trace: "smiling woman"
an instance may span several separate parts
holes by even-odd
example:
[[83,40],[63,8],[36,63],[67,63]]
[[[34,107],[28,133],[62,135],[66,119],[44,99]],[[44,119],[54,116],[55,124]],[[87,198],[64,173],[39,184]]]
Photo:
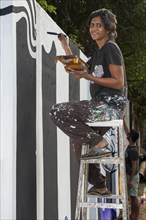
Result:
[[[80,71],[73,69],[66,69],[67,73],[72,75],[78,79],[82,78],[90,82],[90,93],[92,98],[89,100],[84,100],[80,101],[55,104],[50,112],[50,117],[55,124],[68,136],[73,139],[73,146],[78,157],[79,158],[84,159],[84,157],[97,158],[102,156],[106,156],[110,154],[110,152],[107,154],[108,149],[106,149],[108,142],[105,138],[104,134],[109,129],[100,130],[96,131],[85,123],[91,122],[115,119],[121,119],[127,100],[125,92],[126,85],[124,81],[125,76],[124,62],[122,54],[117,44],[114,42],[117,35],[116,32],[116,27],[117,21],[115,16],[108,9],[101,9],[91,13],[88,20],[90,34],[92,39],[97,43],[97,49],[87,63],[89,67]],[[101,174],[99,165],[90,164],[89,169],[89,181],[94,187],[88,191],[88,194],[92,193],[96,194],[107,195],[112,194],[107,190],[105,178]],[[72,52],[68,44],[66,37],[62,35],[59,39],[66,54],[72,56]],[[82,143],[88,143],[91,148],[87,154],[80,156],[80,152]],[[107,116],[108,112],[113,112],[108,117]]]
[[[94,28],[99,28],[103,27],[107,32],[109,36],[109,39],[113,40],[114,42],[117,36],[116,27],[117,29],[117,22],[116,17],[112,12],[108,13],[107,14],[108,10],[106,9],[101,9],[99,10],[93,11],[90,15],[88,20],[88,24],[90,28],[96,27]],[[94,20],[95,18],[95,22]]]
[[107,40],[109,37],[109,31],[107,31],[104,27],[102,23],[102,21],[100,17],[94,17],[91,22],[89,28],[91,29],[89,29],[92,39],[95,40],[99,47],[102,47],[106,38]]

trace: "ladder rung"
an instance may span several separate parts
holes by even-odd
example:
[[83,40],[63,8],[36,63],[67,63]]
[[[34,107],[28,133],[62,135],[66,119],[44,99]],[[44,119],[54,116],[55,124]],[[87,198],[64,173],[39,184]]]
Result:
[[88,125],[92,127],[115,127],[116,125],[116,127],[124,125],[123,124],[123,120],[114,120],[110,121],[101,121],[90,123],[85,123]]
[[123,159],[118,158],[114,157],[105,157],[107,158],[102,158],[92,159],[88,159],[80,160],[84,163],[103,163],[114,164],[118,164],[123,163]]
[[87,194],[87,197],[90,198],[96,198],[109,199],[121,199],[121,200],[125,198],[121,195],[114,195],[103,197],[101,196],[103,195],[97,196],[99,195],[93,195]]
[[95,203],[91,202],[93,203],[89,202],[80,202],[79,206],[81,207],[90,208],[98,208],[96,207],[101,208],[112,208],[123,209],[123,207],[122,203],[116,204],[118,203],[99,203],[93,202]]

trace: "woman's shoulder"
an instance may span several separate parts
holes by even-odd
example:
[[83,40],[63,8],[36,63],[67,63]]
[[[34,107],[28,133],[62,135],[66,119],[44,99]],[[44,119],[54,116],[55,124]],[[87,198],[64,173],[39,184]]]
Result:
[[109,40],[109,41],[106,42],[104,46],[106,49],[119,50],[120,50],[120,49],[117,43]]
[[107,41],[105,44],[104,49],[104,53],[111,56],[112,55],[116,57],[119,57],[121,60],[121,56],[123,60],[123,56],[121,50],[116,42],[111,41]]

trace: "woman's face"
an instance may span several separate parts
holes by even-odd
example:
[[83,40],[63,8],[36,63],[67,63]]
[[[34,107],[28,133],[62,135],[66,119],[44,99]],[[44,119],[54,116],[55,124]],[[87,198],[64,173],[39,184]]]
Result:
[[105,41],[109,38],[109,33],[104,27],[101,19],[98,15],[98,17],[95,17],[91,20],[89,28],[90,34],[93,40],[95,40],[97,43],[102,40],[102,41],[106,40]]

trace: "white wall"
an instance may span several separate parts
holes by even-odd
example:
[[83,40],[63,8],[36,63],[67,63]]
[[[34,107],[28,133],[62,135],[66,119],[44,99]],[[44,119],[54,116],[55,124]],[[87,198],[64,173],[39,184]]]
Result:
[[[1,0],[0,3],[1,10],[9,6],[19,7],[23,7],[27,10],[28,16],[24,11],[17,13],[13,12],[0,16],[0,31],[1,35],[0,42],[0,46],[1,50],[0,55],[0,61],[1,65],[0,72],[0,131],[0,219],[6,220],[11,219],[16,219],[16,183],[16,171],[17,137],[17,95],[20,91],[17,91],[17,75],[16,44],[16,29],[17,23],[22,17],[25,18],[27,24],[28,30],[24,35],[27,34],[27,45],[32,58],[36,59],[36,171],[37,175],[36,179],[37,187],[37,219],[44,219],[44,183],[43,150],[43,124],[42,119],[43,115],[42,108],[42,47],[43,45],[47,53],[49,53],[54,42],[57,50],[57,55],[64,54],[64,52],[56,36],[46,34],[47,31],[60,32],[64,32],[39,5],[34,1],[27,2],[27,0]],[[58,181],[58,218],[63,220],[65,215],[71,218],[70,175],[70,148],[65,146],[69,145],[69,138],[59,130],[57,130],[57,149]],[[61,63],[57,62],[57,66],[56,79],[56,98],[57,102],[69,101],[69,78],[64,69]],[[81,79],[80,84],[80,99],[86,99],[90,96],[87,91],[88,85],[87,81]],[[32,27],[29,23],[28,17],[32,23],[31,19],[35,17],[34,11],[30,12],[30,6],[33,7],[35,2],[37,19],[34,27],[36,30],[36,41],[32,35]],[[31,49],[30,42],[37,48],[36,53]],[[81,52],[81,58],[85,60],[86,56]],[[30,40],[29,40],[29,30],[30,32]]]

